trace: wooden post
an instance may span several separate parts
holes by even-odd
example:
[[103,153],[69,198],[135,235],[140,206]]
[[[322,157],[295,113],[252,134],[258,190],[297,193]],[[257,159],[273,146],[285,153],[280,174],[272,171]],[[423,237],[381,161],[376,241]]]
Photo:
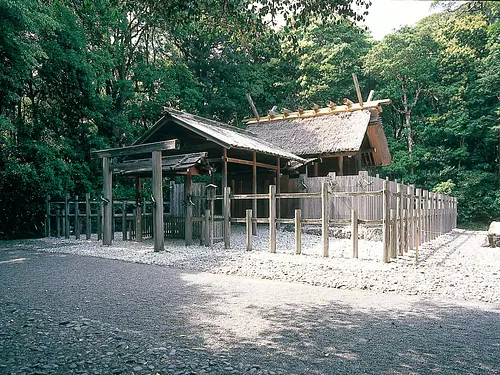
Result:
[[105,199],[103,207],[104,211],[103,218],[103,244],[108,246],[112,244],[113,234],[112,228],[113,214],[112,189],[112,173],[110,167],[110,158],[104,156],[103,161],[103,198]]
[[51,216],[50,209],[50,195],[47,195],[46,200],[46,211],[45,230],[45,237],[50,237],[51,233],[50,223],[51,219],[50,214]]
[[353,251],[353,258],[358,258],[358,210],[356,209],[352,209],[351,212],[351,225],[352,227],[351,232]]
[[[276,181],[276,193],[279,194],[281,193],[281,165],[280,167],[281,162],[281,158],[277,156],[277,160]],[[276,214],[277,219],[281,219],[281,201],[278,197],[277,199]],[[278,228],[276,229],[280,229],[280,223],[277,223],[276,227]]]
[[99,200],[97,215],[97,230],[98,240],[99,242],[102,238],[103,227],[102,226],[103,208],[103,204],[102,200]]
[[338,174],[339,176],[343,176],[343,156],[338,156]]
[[142,196],[142,180],[139,176],[136,180],[136,235],[136,241],[141,242],[142,242],[143,238],[142,219],[142,210],[143,212],[142,201],[143,197]]
[[269,251],[272,253],[276,253],[276,185],[270,185],[269,188],[269,246]]
[[207,246],[211,246],[210,235],[211,237],[211,230],[210,225],[211,221],[210,219],[211,213],[210,209],[206,209],[205,211],[204,224],[205,222],[204,245]]
[[61,237],[61,234],[60,211],[59,209],[56,209],[56,237]]
[[429,235],[428,230],[429,232],[428,221],[428,211],[429,213],[428,206],[428,196],[429,192],[425,189],[423,192],[423,202],[422,227],[422,239],[423,237],[422,243],[425,243],[429,241]]
[[407,209],[408,209],[409,226],[409,247],[410,249],[414,249],[415,245],[415,216],[414,212],[415,196],[414,198],[415,192],[415,188],[413,184],[408,187],[409,191],[409,205]]
[[86,240],[90,240],[91,236],[91,216],[90,197],[90,193],[86,193],[85,196],[85,220],[86,236]]
[[433,192],[429,192],[429,213],[428,218],[429,224],[428,226],[429,240],[433,240],[434,238],[434,194]]
[[246,213],[246,250],[251,252],[252,248],[252,210],[247,208]]
[[408,252],[409,240],[409,224],[408,209],[404,209],[403,212],[404,236],[403,243],[404,253],[406,253]]
[[126,201],[124,200],[122,200],[122,208],[121,206],[122,212],[122,240],[125,241],[127,240],[127,222],[126,205]]
[[222,164],[222,192],[227,187],[228,181],[228,176],[227,178],[228,173],[227,150],[226,148],[223,149]]
[[403,231],[403,224],[404,226],[403,219],[403,186],[400,182],[397,186],[397,203],[396,214],[398,222],[397,223],[396,228],[397,226],[398,238],[398,255],[403,255],[403,238],[404,240]]
[[394,209],[390,209],[390,228],[391,226],[390,235],[390,257],[393,258],[397,258],[397,226],[398,228],[397,221],[397,213]]
[[421,239],[421,232],[420,234],[421,228],[421,189],[417,188],[415,192],[415,206],[416,212],[415,214],[416,218],[415,225],[416,223],[415,230],[415,262],[418,263],[419,254],[419,250]]
[[295,209],[295,254],[301,254],[301,209]]
[[390,227],[391,223],[390,222],[391,218],[390,217],[391,195],[389,181],[385,180],[383,182],[383,262],[388,264],[390,253]]
[[185,212],[185,245],[188,246],[192,245],[193,242],[192,237],[192,225],[193,207],[191,203],[192,187],[192,170],[188,169],[187,173],[184,178],[184,190]]
[[322,182],[321,198],[322,202],[322,238],[323,256],[328,258],[329,254],[329,204],[328,187],[328,183]]
[[215,200],[213,199],[211,200],[210,209],[210,226],[209,245],[211,246],[213,245],[213,241],[215,232],[214,216],[215,210]]
[[78,241],[80,238],[80,229],[79,210],[79,206],[78,195],[75,195],[74,202],[74,219],[75,217],[74,226],[74,231],[75,237]]
[[154,252],[164,251],[164,215],[162,181],[162,151],[152,151],[152,176],[153,206],[153,224],[154,246]]
[[69,239],[70,235],[70,230],[69,211],[69,199],[70,197],[68,192],[67,191],[65,195],[64,210],[64,226],[65,238],[68,239]]
[[[252,167],[252,194],[257,194],[257,179],[256,158],[256,153],[254,150],[253,154]],[[252,204],[253,216],[258,219],[257,205],[257,201],[258,200],[254,199],[252,200]],[[252,229],[253,235],[257,235],[257,222],[255,221],[252,225]]]
[[230,187],[224,187],[224,204],[223,208],[224,214],[224,240],[225,248],[230,248],[230,235],[231,231],[230,224],[230,194],[231,190]]

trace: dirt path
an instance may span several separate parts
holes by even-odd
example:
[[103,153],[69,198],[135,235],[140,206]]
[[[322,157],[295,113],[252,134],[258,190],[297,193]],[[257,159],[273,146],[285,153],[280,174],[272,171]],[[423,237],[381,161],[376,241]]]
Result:
[[0,371],[16,374],[202,374],[409,374],[500,374],[500,311],[497,304],[469,303],[402,295],[332,289],[299,284],[221,275],[88,257],[27,251],[20,247],[0,252]]

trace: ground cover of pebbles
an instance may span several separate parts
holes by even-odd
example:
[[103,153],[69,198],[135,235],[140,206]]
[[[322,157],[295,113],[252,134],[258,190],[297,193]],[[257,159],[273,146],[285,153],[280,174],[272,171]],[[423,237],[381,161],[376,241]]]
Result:
[[209,247],[195,245],[186,247],[182,240],[166,240],[166,252],[153,253],[151,240],[141,243],[120,240],[121,234],[117,234],[111,247],[101,246],[97,240],[70,240],[50,238],[24,241],[5,241],[0,247],[26,247],[41,251],[66,253],[106,258],[221,274],[245,276],[254,278],[279,280],[342,289],[357,289],[409,295],[436,296],[457,300],[500,303],[500,248],[482,247],[486,236],[486,232],[476,232],[457,229],[423,245],[420,249],[419,263],[415,265],[415,254],[412,250],[387,264],[381,263],[382,247],[381,241],[359,240],[359,259],[352,259],[351,240],[330,238],[330,257],[322,258],[321,237],[313,234],[303,234],[303,251],[301,255],[294,255],[294,233],[284,230],[278,231],[276,255],[268,252],[268,231],[266,226],[259,227],[257,236],[253,236],[253,251],[245,251],[245,228],[236,226],[231,233],[231,249],[225,249],[222,242]]

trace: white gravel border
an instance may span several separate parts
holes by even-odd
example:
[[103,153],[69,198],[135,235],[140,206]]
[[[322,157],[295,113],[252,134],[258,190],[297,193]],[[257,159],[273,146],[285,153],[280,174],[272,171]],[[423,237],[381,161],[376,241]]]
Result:
[[310,234],[302,234],[303,254],[294,255],[294,232],[277,231],[277,254],[268,253],[268,226],[259,227],[258,236],[254,236],[253,251],[246,252],[244,227],[233,226],[231,238],[231,249],[224,249],[222,242],[210,247],[195,245],[186,247],[183,240],[166,240],[166,252],[154,253],[151,239],[142,243],[121,240],[121,233],[116,233],[113,246],[103,246],[96,240],[83,240],[51,238],[20,241],[5,241],[0,244],[0,251],[19,247],[42,251],[91,256],[215,273],[305,283],[313,285],[346,289],[357,289],[413,295],[438,296],[453,299],[488,302],[496,304],[500,302],[500,248],[481,247],[487,232],[476,232],[457,229],[422,246],[419,265],[415,265],[413,250],[388,264],[381,263],[382,242],[359,240],[359,259],[352,259],[351,240],[330,238],[330,257],[322,258],[321,237]]

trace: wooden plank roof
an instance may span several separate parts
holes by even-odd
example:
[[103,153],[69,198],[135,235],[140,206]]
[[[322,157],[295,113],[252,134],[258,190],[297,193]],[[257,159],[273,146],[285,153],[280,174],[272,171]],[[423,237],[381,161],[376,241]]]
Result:
[[[207,155],[207,152],[200,152],[196,153],[166,156],[162,157],[162,170],[165,172],[178,172],[185,171],[191,167],[204,164],[204,159]],[[142,159],[138,160],[128,161],[112,165],[111,168],[113,173],[132,174],[140,174],[151,173],[152,167],[151,159]]]
[[168,122],[173,122],[225,148],[235,148],[262,153],[300,162],[305,162],[305,160],[299,156],[263,139],[259,138],[254,134],[246,130],[194,115],[169,108],[165,110],[165,116],[156,123],[153,127],[134,143],[134,145],[144,143],[156,132],[161,130],[162,126],[168,126]]

